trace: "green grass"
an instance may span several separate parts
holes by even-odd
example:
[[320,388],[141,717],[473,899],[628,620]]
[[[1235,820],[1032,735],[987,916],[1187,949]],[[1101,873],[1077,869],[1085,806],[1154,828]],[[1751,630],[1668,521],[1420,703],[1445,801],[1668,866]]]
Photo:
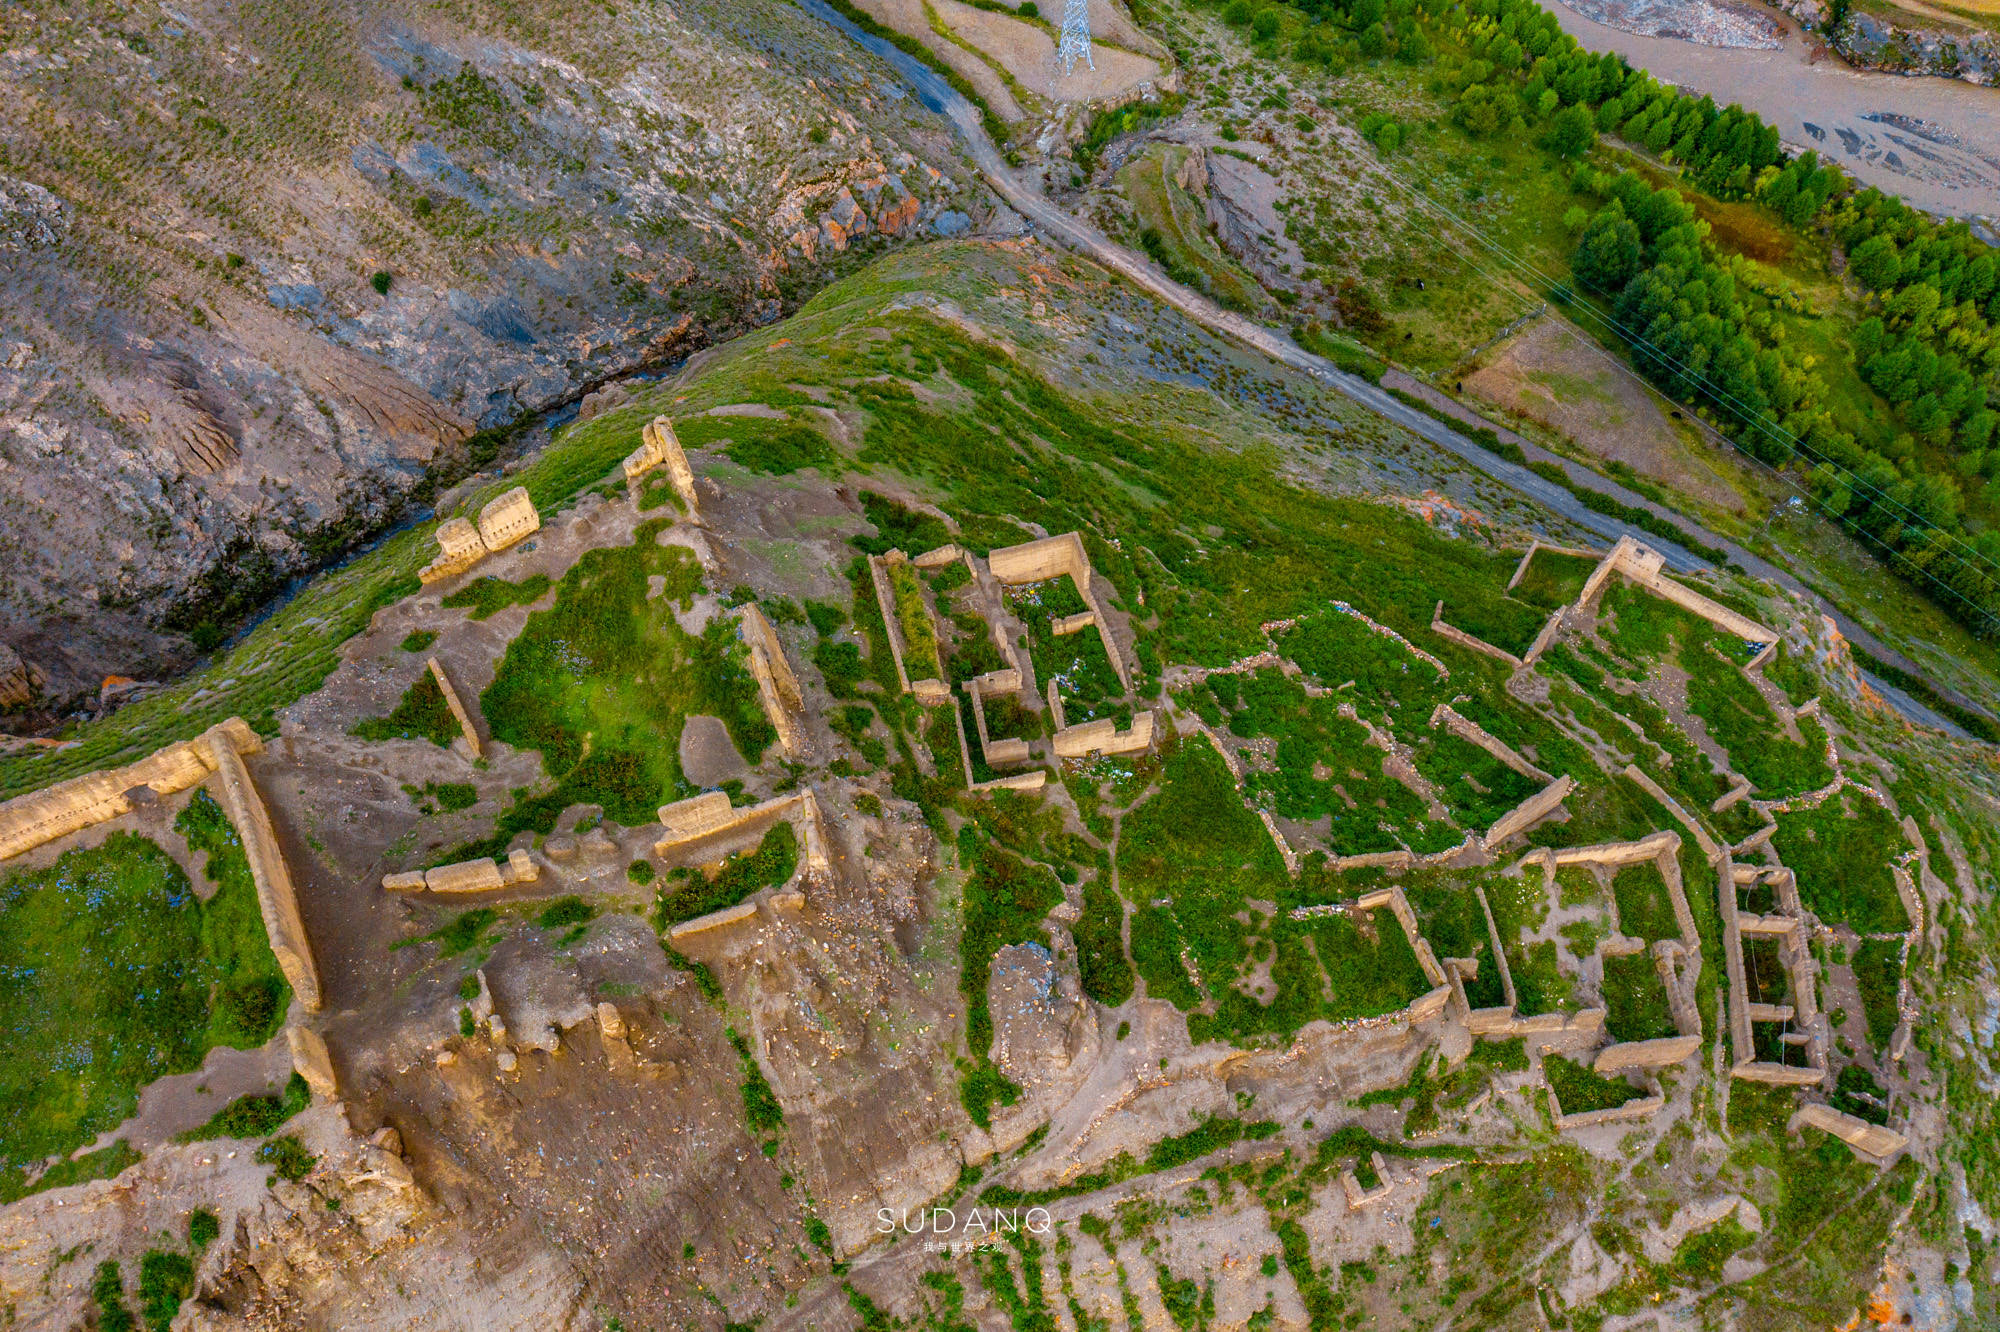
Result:
[[361,720],[349,728],[349,734],[364,740],[425,739],[440,747],[447,748],[460,736],[461,730],[433,674],[426,668],[404,693],[396,708],[386,716]]
[[764,835],[757,848],[729,857],[711,879],[697,869],[683,867],[672,872],[662,883],[654,909],[655,927],[664,931],[681,922],[736,905],[761,888],[786,884],[797,868],[798,850],[796,833],[788,821],[779,820]]
[[1665,881],[1653,863],[1639,863],[1620,867],[1613,878],[1612,891],[1617,905],[1620,927],[1624,934],[1651,942],[1681,936]]
[[1540,784],[1500,762],[1495,756],[1449,732],[1439,730],[1416,745],[1415,765],[1437,790],[1444,804],[1463,829],[1481,832],[1542,788]]
[[0,1171],[0,1205],[6,1205],[37,1192],[70,1186],[98,1179],[111,1179],[144,1158],[121,1137],[106,1147],[74,1157],[64,1157],[57,1160],[30,1182],[27,1172],[17,1165]]
[[757,416],[730,415],[719,417],[682,418],[675,428],[684,448],[711,448],[725,439],[722,450],[733,462],[749,471],[771,475],[786,475],[807,467],[818,468],[823,475],[836,476],[839,457],[818,430],[793,418],[775,419]]
[[1890,862],[1907,848],[1900,827],[1888,810],[1849,788],[1807,810],[1779,814],[1772,843],[1783,863],[1795,872],[1802,905],[1830,925],[1846,925],[1862,934],[1895,933],[1910,928],[1896,885]]
[[[562,810],[575,803],[601,803],[607,817],[630,827],[653,821],[657,806],[694,793],[679,769],[678,740],[688,713],[719,715],[739,752],[755,764],[775,737],[759,706],[757,690],[732,622],[717,617],[698,638],[680,629],[672,610],[701,589],[700,565],[686,548],[658,544],[662,519],[640,525],[631,546],[589,550],[560,581],[553,606],[533,613],[510,646],[480,703],[497,741],[540,752],[553,789],[520,799],[500,821],[499,832],[549,831]],[[649,579],[665,578],[665,593],[649,599]]]
[[436,640],[438,636],[436,632],[428,630],[418,630],[406,635],[399,645],[400,649],[407,653],[420,653],[429,648]]
[[1208,294],[1227,308],[1247,313],[1260,313],[1271,309],[1271,300],[1254,277],[1240,266],[1207,231],[1205,201],[1194,198],[1172,178],[1188,151],[1175,145],[1156,145],[1129,161],[1117,174],[1119,189],[1131,206],[1139,246],[1173,279]]
[[740,1088],[746,1123],[752,1133],[760,1136],[781,1131],[784,1121],[782,1107],[754,1055],[747,1040],[732,1027],[726,1034],[738,1057],[743,1079]]
[[188,1254],[152,1248],[141,1259],[139,1289],[140,1315],[150,1332],[167,1332],[185,1300],[194,1292],[195,1262]]
[[1120,726],[1129,724],[1130,707],[1120,707],[1125,691],[1105,651],[1099,631],[1094,627],[1058,637],[1050,632],[1051,619],[1084,612],[1087,606],[1070,578],[1065,577],[1007,588],[1005,595],[1009,606],[1027,627],[1035,679],[1044,690],[1054,681],[1063,701],[1066,722],[1071,725],[1106,716],[1118,717]]
[[1901,1019],[1898,1001],[1903,970],[1902,959],[1902,941],[1898,939],[1870,939],[1863,941],[1853,954],[1851,965],[1861,995],[1870,1043],[1879,1051],[1886,1051]]
[[248,1048],[263,1044],[282,1021],[290,995],[269,949],[247,868],[220,829],[207,820],[188,823],[189,834],[218,852],[209,863],[219,882],[212,901],[202,904],[180,867],[150,839],[116,831],[97,847],[73,849],[46,868],[16,872],[0,883],[0,1027],[10,1034],[0,1053],[0,1170],[22,1170],[53,1154],[70,1152],[135,1112],[140,1088],[162,1075],[193,1070],[216,1043]]
[[550,585],[550,579],[545,574],[536,574],[518,584],[492,576],[482,576],[444,598],[440,604],[447,608],[470,608],[470,619],[477,621],[484,620],[511,606],[530,604],[545,595]]
[[237,1097],[201,1126],[176,1135],[177,1142],[192,1142],[220,1138],[249,1139],[265,1137],[310,1104],[311,1092],[303,1077],[295,1072],[279,1094],[248,1094]]
[[1606,1078],[1560,1055],[1546,1054],[1543,1060],[1543,1072],[1565,1116],[1619,1107],[1646,1094],[1622,1079]]
[[316,1166],[318,1158],[307,1152],[298,1136],[288,1134],[268,1140],[255,1151],[254,1158],[257,1162],[270,1166],[277,1177],[295,1183],[303,1178]]
[[1082,912],[1072,931],[1077,947],[1082,989],[1091,999],[1115,1008],[1130,998],[1134,988],[1134,973],[1124,951],[1122,939],[1123,903],[1109,886],[1107,875],[1092,879],[1082,890]]
[[885,571],[890,586],[899,629],[903,638],[905,671],[911,681],[944,678],[937,631],[924,595],[922,582],[914,566],[904,561],[890,562]]
[[1243,676],[1216,676],[1180,700],[1211,725],[1250,739],[1268,736],[1277,739],[1277,771],[1256,770],[1246,776],[1246,787],[1260,798],[1267,791],[1278,815],[1307,823],[1323,816],[1328,822],[1327,850],[1339,856],[1406,847],[1428,853],[1455,844],[1460,838],[1446,823],[1431,820],[1426,803],[1406,785],[1383,772],[1384,751],[1368,743],[1366,728],[1339,715],[1339,696],[1310,697],[1300,683],[1271,667]]
[[1673,1020],[1666,990],[1652,959],[1646,952],[1625,955],[1603,958],[1603,990],[1607,1009],[1606,1028],[1615,1041],[1642,1041],[1679,1035]]

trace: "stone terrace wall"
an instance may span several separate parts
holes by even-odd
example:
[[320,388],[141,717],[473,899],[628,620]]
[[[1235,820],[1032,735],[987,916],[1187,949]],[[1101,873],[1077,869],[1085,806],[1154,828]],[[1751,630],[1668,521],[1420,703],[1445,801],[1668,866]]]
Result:
[[1839,1138],[1856,1152],[1883,1162],[1908,1146],[1908,1137],[1899,1132],[1838,1111],[1825,1104],[1808,1102],[1798,1108],[1788,1125],[1788,1131],[1794,1133],[1806,1126],[1817,1128]]

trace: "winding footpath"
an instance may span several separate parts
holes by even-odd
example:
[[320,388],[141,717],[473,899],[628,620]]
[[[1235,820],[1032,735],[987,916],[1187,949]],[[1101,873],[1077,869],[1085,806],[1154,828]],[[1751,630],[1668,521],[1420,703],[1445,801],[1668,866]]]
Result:
[[[1610,543],[1627,534],[1661,552],[1672,570],[1688,574],[1709,565],[1684,547],[1587,508],[1573,493],[1520,465],[1504,459],[1370,382],[1297,345],[1289,336],[1224,308],[1206,296],[1167,277],[1145,259],[1021,183],[984,130],[978,110],[930,68],[887,41],[868,34],[821,0],[797,0],[801,7],[835,27],[897,70],[926,107],[950,118],[990,188],[1044,237],[1093,259],[1202,325],[1321,381]],[[1856,647],[1921,679],[1956,704],[1978,711],[1989,710],[1931,678],[1915,663],[1813,592],[1788,570],[1593,471],[1519,440],[1529,460],[1560,465],[1573,483],[1674,523],[1698,542],[1723,551],[1730,561],[1753,577],[1773,582],[1813,604]],[[1912,720],[1963,739],[1972,738],[1956,724],[1886,682],[1870,677],[1869,684]]]

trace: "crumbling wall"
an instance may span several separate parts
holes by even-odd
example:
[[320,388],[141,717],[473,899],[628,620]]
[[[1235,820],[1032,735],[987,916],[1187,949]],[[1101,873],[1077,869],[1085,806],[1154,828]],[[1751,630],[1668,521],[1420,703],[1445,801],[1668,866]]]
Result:
[[237,746],[237,738],[224,723],[206,733],[221,785],[224,807],[241,840],[272,951],[289,984],[308,1012],[321,1008],[323,997],[293,883],[265,805],[256,789]]
[[539,880],[539,869],[530,852],[523,848],[509,850],[505,863],[486,857],[438,866],[425,871],[415,871],[384,876],[382,884],[387,891],[427,891],[443,894],[461,894],[493,891]]
[[667,468],[670,480],[690,521],[700,522],[693,472],[668,416],[661,415],[642,429],[642,444],[624,459],[622,465],[623,474],[636,500],[638,479],[655,467],[663,465]]
[[996,741],[990,737],[985,715],[983,692],[979,679],[966,682],[965,689],[972,704],[977,736],[984,762],[990,767],[1025,762],[1030,758],[1030,747],[1023,738],[1006,738]]
[[1047,770],[1040,768],[1008,775],[985,782],[975,781],[970,758],[970,751],[960,710],[953,707],[952,712],[958,742],[964,777],[968,791],[979,792],[1000,789],[1029,790],[1039,789],[1046,784]]
[[432,562],[419,571],[419,582],[426,585],[452,577],[473,567],[489,553],[473,522],[454,516],[440,523],[434,534],[440,550]]
[[1598,1074],[1607,1076],[1631,1070],[1657,1068],[1681,1063],[1700,1048],[1702,1037],[1698,1033],[1610,1045],[1599,1052],[1593,1068]]
[[174,742],[127,766],[86,774],[0,804],[0,862],[64,836],[129,813],[132,807],[128,792],[146,786],[159,795],[170,795],[198,784],[217,768],[215,752],[219,737],[225,747],[251,754],[261,749],[261,741],[241,718],[231,718],[190,741]]
[[1519,774],[1546,784],[1554,780],[1552,776],[1475,723],[1456,712],[1449,704],[1439,703],[1428,721],[1433,729],[1442,722],[1451,733],[1485,751]]
[[1767,644],[1777,640],[1779,632],[1752,620],[1673,580],[1664,573],[1664,555],[1626,535],[1620,538],[1587,580],[1575,604],[1579,608],[1591,606],[1612,574],[1621,574],[1646,590],[1747,641]]
[[1563,775],[1496,821],[1481,839],[1484,844],[1492,846],[1523,830],[1555,810],[1576,787],[1575,779],[1567,775]]
[[1080,757],[1095,753],[1110,755],[1140,752],[1150,748],[1153,740],[1154,716],[1151,711],[1141,711],[1134,715],[1132,726],[1127,731],[1119,732],[1114,719],[1104,718],[1065,727],[1055,732],[1052,741],[1054,752],[1059,758]]
[[1629,1101],[1620,1106],[1565,1116],[1554,1092],[1550,1088],[1549,1101],[1556,1128],[1563,1131],[1614,1123],[1628,1122],[1648,1118],[1657,1113],[1666,1104],[1663,1094],[1656,1094]]
[[524,539],[540,528],[540,517],[525,486],[518,486],[492,499],[482,507],[478,521],[479,536],[489,552],[497,553]]
[[[1068,574],[1072,580],[1099,634],[1109,661],[1127,692],[1133,687],[1129,668],[1113,637],[1092,588],[1092,568],[1080,534],[1074,531],[988,552],[987,564],[994,577],[1005,586],[1043,581]],[[1065,617],[1074,621],[1081,617]]]
[[739,608],[739,633],[748,648],[750,668],[758,687],[762,708],[777,734],[782,749],[788,757],[799,758],[806,749],[805,737],[796,714],[803,709],[802,693],[773,627],[753,601]]
[[482,745],[478,732],[470,714],[437,658],[433,656],[427,661],[428,668],[458,724],[462,734],[474,758],[482,757],[483,753]]
[[[907,665],[908,646],[902,629],[889,574],[890,565],[897,562],[910,562],[901,550],[891,550],[880,556],[872,556],[869,560],[871,578],[889,642],[894,665],[901,688],[927,706],[937,706],[950,703],[949,687],[939,678],[910,679]],[[927,604],[922,609],[926,617],[932,616]],[[932,628],[935,636],[935,622],[932,618]]]
[[1809,1102],[1800,1106],[1788,1123],[1788,1132],[1797,1133],[1801,1127],[1811,1126],[1838,1137],[1858,1153],[1882,1163],[1908,1146],[1907,1135],[1839,1111],[1823,1103]]

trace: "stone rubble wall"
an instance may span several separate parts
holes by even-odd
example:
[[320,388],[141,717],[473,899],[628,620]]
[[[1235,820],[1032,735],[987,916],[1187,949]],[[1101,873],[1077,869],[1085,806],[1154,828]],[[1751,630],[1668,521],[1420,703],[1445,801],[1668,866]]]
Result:
[[525,486],[517,486],[489,501],[480,511],[478,527],[481,540],[489,552],[497,553],[519,542],[540,529],[540,517]]
[[1555,810],[1576,787],[1575,779],[1566,774],[1551,782],[1541,791],[1529,797],[1514,809],[1497,820],[1481,839],[1485,845],[1492,846],[1523,830]]
[[1119,732],[1114,719],[1104,718],[1065,727],[1056,731],[1052,739],[1053,752],[1060,758],[1080,757],[1092,754],[1114,755],[1139,752],[1149,749],[1153,743],[1154,715],[1151,711],[1140,711],[1134,715],[1132,726],[1127,731]]
[[1092,585],[1093,571],[1079,531],[1070,532],[988,552],[988,569],[1001,584],[1010,586],[1042,581],[1069,574],[1092,619],[1115,673],[1128,693],[1132,687],[1131,671],[1108,627]]
[[1681,1063],[1698,1050],[1703,1042],[1699,1032],[1641,1041],[1613,1044],[1600,1051],[1593,1066],[1598,1074],[1608,1076],[1628,1071],[1664,1067]]
[[970,752],[960,710],[955,707],[952,711],[958,741],[964,777],[968,791],[979,792],[1001,789],[1026,790],[1040,789],[1047,781],[1047,771],[1039,768],[994,779],[983,783],[975,781],[970,758]]
[[207,732],[220,783],[224,808],[239,835],[256,890],[260,910],[274,956],[297,997],[308,1011],[319,1011],[323,996],[292,879],[264,802],[255,787],[236,742],[225,723]]
[[747,603],[739,608],[739,634],[747,645],[750,669],[757,685],[762,709],[777,735],[782,750],[788,758],[800,758],[807,750],[805,735],[797,715],[803,708],[802,694],[774,629],[755,603]]
[[1548,1096],[1557,1131],[1565,1131],[1614,1123],[1623,1123],[1649,1118],[1663,1108],[1665,1101],[1664,1095],[1657,1094],[1629,1101],[1621,1106],[1569,1115],[1563,1113],[1552,1088]]
[[[950,702],[949,688],[941,679],[929,678],[911,681],[906,665],[907,643],[903,634],[888,573],[889,566],[896,562],[911,562],[902,551],[893,549],[880,556],[871,556],[869,562],[870,572],[899,682],[903,690],[912,694],[925,706],[940,706]],[[934,636],[937,628],[928,605],[923,605],[924,614],[931,619]]]
[[980,679],[973,679],[964,686],[972,704],[978,740],[984,762],[990,767],[1029,761],[1031,754],[1027,741],[1019,738],[1007,738],[996,741],[990,738],[984,707],[984,692]]
[[471,716],[438,659],[434,656],[428,659],[427,666],[455,719],[474,759],[483,756],[482,742]]
[[633,483],[654,467],[663,465],[667,468],[670,480],[683,505],[688,522],[701,523],[694,476],[686,455],[678,440],[669,417],[660,415],[642,429],[642,445],[622,461],[623,474],[636,499],[638,491]]

